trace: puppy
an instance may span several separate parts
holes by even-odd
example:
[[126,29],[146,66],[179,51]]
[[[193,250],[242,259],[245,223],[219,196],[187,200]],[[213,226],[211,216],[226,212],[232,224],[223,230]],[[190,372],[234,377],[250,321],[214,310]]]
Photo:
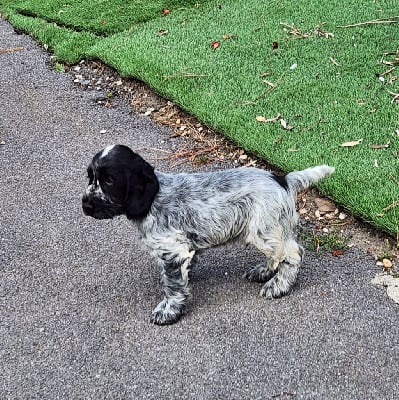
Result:
[[138,226],[142,239],[156,260],[161,270],[164,298],[153,311],[151,321],[158,325],[172,324],[179,320],[184,311],[189,291],[189,269],[195,264],[196,256],[200,251],[238,238],[254,246],[267,257],[264,262],[249,269],[243,276],[251,281],[264,283],[259,295],[269,298],[278,298],[289,292],[295,282],[304,253],[303,248],[297,243],[295,234],[298,218],[295,208],[295,197],[297,192],[306,188],[334,172],[334,168],[324,165],[293,172],[285,176],[278,176],[270,172],[254,168],[240,168],[208,173],[181,174],[169,174],[156,171],[142,158],[128,147],[121,145],[112,145],[97,153],[87,169],[89,182],[88,188],[82,198],[82,206],[85,214],[98,219],[107,219],[123,214]]

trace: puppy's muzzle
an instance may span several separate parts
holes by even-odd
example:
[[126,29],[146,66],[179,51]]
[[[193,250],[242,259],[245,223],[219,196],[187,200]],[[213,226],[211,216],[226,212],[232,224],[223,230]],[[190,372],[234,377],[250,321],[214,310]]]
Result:
[[104,219],[113,218],[115,215],[114,210],[109,209],[106,205],[103,200],[95,196],[85,194],[82,198],[82,208],[85,215],[90,216],[97,219]]

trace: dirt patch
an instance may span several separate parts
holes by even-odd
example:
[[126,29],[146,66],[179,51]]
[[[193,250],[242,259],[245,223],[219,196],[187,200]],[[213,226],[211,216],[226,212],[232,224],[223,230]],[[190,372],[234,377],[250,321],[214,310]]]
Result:
[[[83,90],[92,90],[101,93],[96,99],[97,103],[105,107],[116,107],[120,100],[128,102],[134,111],[149,117],[158,123],[170,127],[172,131],[171,137],[183,138],[177,148],[173,151],[168,151],[164,149],[152,149],[157,155],[158,159],[162,159],[174,166],[187,163],[198,165],[210,163],[214,163],[221,167],[232,166],[252,166],[280,172],[263,160],[247,152],[182,109],[172,102],[165,99],[156,94],[149,86],[139,80],[122,78],[116,71],[101,62],[83,60],[77,65],[64,67],[66,72],[72,75],[75,83]],[[344,209],[330,200],[322,197],[314,188],[298,195],[297,208],[301,216],[301,225],[309,232],[315,235],[328,235],[332,233],[349,238],[348,246],[356,246],[373,255],[376,260],[388,257],[395,262],[399,257],[396,238],[384,233],[357,219]],[[342,253],[336,251],[333,255],[338,256]]]

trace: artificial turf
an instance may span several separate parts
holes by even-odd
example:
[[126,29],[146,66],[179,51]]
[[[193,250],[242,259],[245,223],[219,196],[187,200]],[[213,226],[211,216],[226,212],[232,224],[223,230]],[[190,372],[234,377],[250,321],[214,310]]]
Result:
[[[336,166],[336,173],[319,185],[319,189],[355,214],[396,236],[398,231],[399,181],[398,172],[399,142],[399,104],[391,93],[399,93],[399,78],[398,53],[399,45],[399,6],[397,0],[372,2],[364,0],[331,1],[299,0],[293,2],[285,0],[257,0],[193,1],[51,0],[36,1],[0,0],[0,8],[14,26],[31,34],[53,51],[60,62],[74,63],[83,58],[100,59],[117,69],[123,75],[142,79],[161,94],[171,99],[245,148],[286,171],[323,163]],[[260,122],[272,118],[279,114],[282,118],[276,122]],[[356,145],[341,147],[343,143],[359,141]],[[280,120],[285,120],[291,129],[285,129]]]

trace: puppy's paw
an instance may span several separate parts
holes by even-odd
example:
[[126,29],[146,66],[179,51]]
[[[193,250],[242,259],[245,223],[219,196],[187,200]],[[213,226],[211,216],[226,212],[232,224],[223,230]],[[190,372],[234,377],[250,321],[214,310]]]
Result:
[[266,282],[274,276],[276,272],[270,270],[266,268],[264,264],[260,264],[250,268],[247,272],[244,273],[243,277],[250,281],[251,282],[259,282],[261,283]]
[[184,310],[184,306],[176,302],[171,299],[164,298],[164,300],[159,303],[157,307],[153,310],[151,318],[151,322],[157,325],[170,325],[176,323],[180,319],[182,315]]
[[290,285],[286,282],[285,282],[280,278],[276,275],[271,279],[261,288],[259,295],[265,297],[268,299],[274,299],[282,297],[290,291]]

